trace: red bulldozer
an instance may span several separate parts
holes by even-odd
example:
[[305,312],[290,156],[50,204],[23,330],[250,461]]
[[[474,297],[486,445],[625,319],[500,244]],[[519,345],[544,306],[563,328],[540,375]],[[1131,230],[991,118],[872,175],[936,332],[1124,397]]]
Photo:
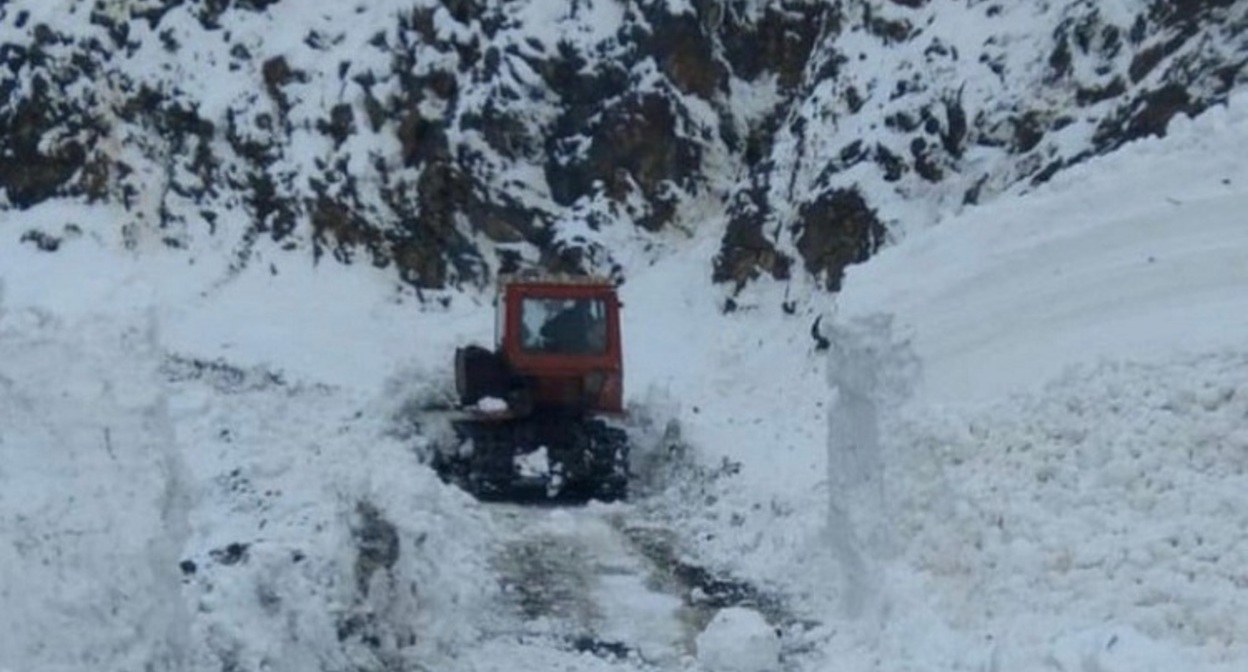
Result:
[[496,349],[472,345],[456,349],[454,361],[456,386],[460,407],[454,420],[455,442],[438,450],[432,463],[441,476],[485,500],[549,499],[614,501],[627,496],[629,447],[625,431],[608,420],[622,418],[623,378],[620,305],[614,284],[605,278],[546,276],[532,278],[507,277],[500,280],[496,319]]

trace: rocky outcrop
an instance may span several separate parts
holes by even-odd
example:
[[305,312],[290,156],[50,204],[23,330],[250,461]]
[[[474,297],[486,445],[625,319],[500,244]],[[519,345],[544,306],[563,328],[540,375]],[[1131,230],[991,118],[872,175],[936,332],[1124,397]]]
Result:
[[926,0],[629,2],[588,0],[556,5],[485,0],[423,0],[324,10],[323,18],[310,18],[293,3],[263,0],[90,3],[83,0],[57,20],[7,4],[0,14],[0,202],[22,210],[59,198],[116,202],[131,213],[119,235],[130,246],[149,238],[181,250],[206,235],[230,238],[239,272],[267,246],[318,259],[391,268],[402,280],[423,290],[486,283],[498,273],[530,267],[627,275],[610,250],[618,227],[635,227],[642,237],[711,226],[723,237],[710,274],[737,292],[761,277],[789,283],[804,274],[835,291],[845,266],[868,257],[884,240],[1017,185],[1039,184],[1064,168],[1146,136],[1164,134],[1170,120],[1217,104],[1246,81],[1248,10],[1243,3],[1144,0],[1107,6],[1081,1],[929,4]]
[[601,192],[611,201],[622,203],[637,196],[650,206],[636,218],[636,224],[655,232],[671,221],[679,194],[696,193],[704,179],[701,174],[702,152],[697,141],[684,136],[690,120],[678,118],[679,110],[673,110],[672,98],[655,91],[640,95],[626,95],[603,110],[588,131],[588,144],[574,152],[554,152],[554,159],[547,166],[547,180],[556,201],[569,206],[586,195]]
[[98,75],[100,67],[96,60],[76,55],[77,50],[99,50],[104,47],[97,41],[77,46],[46,25],[31,25],[19,15],[11,20],[26,27],[28,40],[25,44],[7,43],[0,47],[0,156],[0,185],[12,206],[23,208],[60,196],[98,198],[105,177],[99,174],[102,169],[89,150],[89,144],[103,135],[103,124],[91,114],[86,102],[66,97],[63,92],[66,87]]
[[789,280],[792,259],[778,250],[772,238],[768,236],[764,229],[771,221],[765,200],[766,196],[763,189],[757,188],[752,190],[737,192],[729,209],[729,220],[720,251],[714,260],[713,281],[721,283],[734,282],[734,289],[738,291],[764,273],[777,280]]
[[821,278],[827,289],[833,291],[840,290],[844,269],[851,264],[863,262],[881,246],[887,231],[859,192],[851,189],[826,191],[812,202],[803,204],[799,211],[797,220],[792,226],[797,235],[796,245],[808,273]]

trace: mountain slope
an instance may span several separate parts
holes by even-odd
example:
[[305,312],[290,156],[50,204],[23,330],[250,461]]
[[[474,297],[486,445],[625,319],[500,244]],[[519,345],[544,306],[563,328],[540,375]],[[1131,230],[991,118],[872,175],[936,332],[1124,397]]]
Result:
[[[13,2],[1,9],[0,141],[13,162],[0,175],[7,204],[24,210],[58,197],[110,204],[125,211],[125,226],[106,234],[130,247],[162,244],[176,250],[221,244],[233,249],[237,266],[285,260],[278,247],[305,256],[378,264],[420,289],[485,283],[497,273],[531,265],[628,275],[617,257],[621,241],[642,240],[660,250],[692,229],[710,229],[722,241],[707,270],[735,290],[762,273],[782,280],[809,272],[834,289],[845,265],[867,258],[886,237],[935,222],[964,203],[986,200],[1014,184],[1042,182],[1063,168],[1163,129],[1175,114],[1194,114],[1219,101],[1244,78],[1246,13],[1242,3],[1091,2],[1027,3],[652,1],[586,0],[569,5],[422,0],[319,7],[314,13],[289,2],[66,2],[55,5]],[[31,240],[55,240],[61,227],[49,222]]]
[[[447,395],[453,346],[492,335],[490,291],[429,289],[512,254],[533,263],[586,240],[587,263],[624,274],[628,393],[638,472],[636,501],[585,510],[585,528],[554,510],[542,523],[569,537],[615,525],[652,541],[667,570],[702,580],[660,600],[638,600],[611,565],[573,577],[608,608],[563,614],[579,632],[626,635],[621,620],[643,601],[754,609],[776,638],[778,666],[798,670],[1240,671],[1248,659],[1244,544],[1246,244],[1239,221],[1245,199],[1242,3],[860,3],[824,4],[580,2],[558,13],[539,3],[382,3],[309,12],[281,2],[233,3],[4,4],[6,145],[28,170],[6,172],[0,290],[0,598],[15,606],[0,622],[0,667],[22,669],[367,670],[655,669],[620,643],[535,636],[563,627],[527,618],[507,589],[518,574],[548,588],[540,568],[604,564],[593,553],[561,566],[553,554],[578,544],[545,543],[520,570],[493,565],[512,540],[492,509],[439,482],[420,460],[438,429],[422,409]],[[806,215],[835,233],[848,220],[859,233],[838,250],[859,251],[883,223],[894,243],[846,274],[839,294],[795,264],[828,251],[799,224]],[[518,144],[512,159],[475,133],[458,116],[493,101],[556,138],[592,138],[567,148]],[[546,233],[499,244],[473,232],[496,180],[514,180]],[[316,250],[354,260],[390,260],[406,239],[389,229],[424,205],[420,182],[461,215],[424,220],[416,240],[437,243],[381,267],[308,262]],[[469,85],[528,80],[522,66],[556,32],[570,43],[549,75],[570,88],[484,95]],[[616,144],[633,156],[619,180],[556,191],[545,155],[567,158],[567,172],[593,176]],[[688,49],[653,58],[603,26],[627,25],[639,41],[666,17],[697,17],[664,43]],[[691,145],[705,149],[669,220],[655,227],[662,186]],[[760,661],[733,648],[758,632],[691,638],[721,648],[665,669]],[[894,97],[895,67],[922,86],[929,60],[948,59],[950,85]],[[675,143],[630,133],[656,119],[715,129]],[[992,109],[959,146],[951,98],[965,84],[962,109]],[[874,84],[859,111],[821,62]],[[526,53],[504,77],[488,69],[491,40]],[[80,76],[99,62],[106,81],[148,82],[151,96],[89,84]],[[357,66],[391,87],[375,108],[351,74]],[[77,168],[80,153],[109,152],[103,172]],[[616,102],[620,73],[645,96]],[[865,138],[862,153],[839,158],[850,133]],[[410,104],[419,109],[406,128],[387,114]],[[954,51],[924,53],[933,34],[960,48]],[[786,268],[788,281],[735,282]],[[84,124],[76,100],[110,121]],[[734,146],[719,118],[749,132]],[[419,53],[387,78],[394,54]],[[996,44],[985,62],[964,54]],[[986,173],[975,205],[962,201]],[[402,167],[405,140],[421,149]]]

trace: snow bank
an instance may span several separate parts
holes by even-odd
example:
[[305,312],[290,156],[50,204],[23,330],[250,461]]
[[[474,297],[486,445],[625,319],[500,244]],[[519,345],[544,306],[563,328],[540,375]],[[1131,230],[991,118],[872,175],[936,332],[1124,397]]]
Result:
[[754,610],[738,607],[730,607],[717,612],[705,629],[696,639],[696,645],[698,661],[705,670],[719,672],[765,672],[775,669],[780,662],[780,643],[775,628],[769,624],[761,614]]
[[472,643],[495,592],[487,565],[492,525],[466,494],[442,484],[414,453],[411,436],[398,436],[386,411],[398,404],[357,391],[285,378],[262,368],[239,369],[223,363],[174,359],[165,371],[174,380],[171,401],[181,441],[188,447],[186,460],[198,491],[183,559],[186,601],[196,606],[191,647],[196,663],[205,669],[234,664],[239,669],[331,669],[426,664]]
[[[1245,370],[1248,317],[1248,232],[1240,216],[1248,202],[1248,166],[1240,156],[1248,138],[1248,101],[1241,96],[1195,120],[1176,119],[1167,138],[1135,142],[1114,155],[1086,162],[1031,193],[1010,195],[909,239],[852,270],[821,329],[830,349],[827,363],[807,334],[810,315],[783,315],[775,308],[790,297],[758,286],[738,297],[737,311],[721,315],[702,287],[675,262],[662,261],[627,285],[629,310],[659,317],[631,330],[633,391],[681,432],[662,467],[664,489],[643,504],[679,534],[687,559],[784,597],[781,621],[816,624],[784,633],[785,663],[811,669],[1076,670],[1178,669],[1231,672],[1248,660],[1244,565]],[[647,437],[666,451],[671,442],[659,421]],[[890,324],[887,338],[868,327],[881,320]]]
[[[1088,162],[1033,193],[999,201],[908,240],[851,271],[836,308],[832,334],[884,312],[908,336],[923,369],[916,397],[908,405],[876,403],[883,476],[882,524],[892,542],[861,560],[878,578],[879,591],[831,633],[823,656],[855,669],[1036,670],[1239,670],[1248,658],[1248,582],[1244,577],[1248,443],[1243,427],[1248,414],[1248,241],[1239,214],[1248,202],[1248,171],[1239,155],[1248,135],[1243,96],[1197,120],[1177,122],[1169,138],[1135,143],[1113,156]],[[864,413],[833,414],[829,450],[831,463],[863,437],[850,431]],[[834,398],[866,379],[835,358],[829,366]],[[878,342],[850,363],[871,362],[879,351]]]
[[19,310],[0,313],[0,528],[0,656],[0,668],[19,670],[63,670],[180,669],[189,632],[189,616],[181,599],[177,564],[188,530],[187,486],[164,391],[157,374],[153,332],[102,319],[67,322],[43,311]]
[[[1248,553],[1242,542],[1248,523],[1241,496],[1248,484],[1248,437],[1242,426],[1248,410],[1248,354],[1224,353],[1162,363],[1108,364],[1073,371],[1035,395],[1013,398],[973,412],[926,411],[891,428],[887,442],[891,527],[901,545],[898,560],[885,566],[894,587],[887,591],[895,621],[881,625],[886,633],[921,630],[923,618],[935,619],[948,639],[963,642],[961,653],[951,653],[942,669],[974,669],[975,660],[997,656],[1003,669],[1045,669],[1047,659],[1059,661],[1057,669],[1086,669],[1065,661],[1090,659],[1103,670],[1129,669],[1136,658],[1188,661],[1177,669],[1232,670],[1248,658],[1248,584],[1243,573]],[[1091,633],[1107,633],[1096,643]]]
[[348,389],[303,382],[270,370],[167,354],[157,336],[160,311],[120,311],[106,318],[71,311],[63,316],[27,307],[0,312],[0,571],[0,667],[17,670],[244,669],[300,670],[399,665],[442,659],[473,641],[494,594],[487,562],[491,525],[467,495],[438,482],[412,451],[410,437],[397,437],[389,412],[397,404]]
[[1248,342],[1248,231],[1240,215],[1248,205],[1248,165],[1240,158],[1248,140],[1248,98],[1241,97],[1196,119],[1176,121],[1168,138],[1137,141],[1116,153],[1070,169],[1033,193],[1002,199],[912,238],[848,272],[844,291],[836,300],[839,319],[881,312],[894,315],[898,326],[911,331],[926,374],[918,392],[922,402],[946,404],[978,403],[1019,391],[1037,390],[1067,367],[1100,359],[1162,359],[1177,351],[1201,352]]
[[[354,295],[381,296],[389,286],[366,274],[332,292],[328,278],[309,268],[280,275],[247,274],[220,285],[221,260],[206,252],[190,270],[171,258],[131,259],[95,237],[83,236],[51,256],[20,244],[0,248],[6,291],[0,321],[0,539],[0,598],[7,607],[0,623],[0,668],[52,670],[205,669],[338,669],[442,660],[473,641],[494,594],[486,559],[492,528],[467,495],[440,483],[416,455],[425,427],[408,425],[408,405],[435,397],[449,368],[450,342],[462,333],[412,328],[428,315],[397,300],[352,301]],[[43,207],[43,213],[70,217],[82,212]],[[490,321],[465,306],[469,321]]]
[[878,565],[891,545],[891,527],[886,515],[888,498],[884,485],[885,458],[881,438],[882,420],[891,419],[892,410],[906,400],[919,376],[919,366],[908,341],[894,334],[891,317],[877,314],[850,324],[836,324],[829,329],[828,382],[833,392],[828,415],[828,535],[841,572],[840,596],[846,615],[860,616],[868,599],[879,589]]

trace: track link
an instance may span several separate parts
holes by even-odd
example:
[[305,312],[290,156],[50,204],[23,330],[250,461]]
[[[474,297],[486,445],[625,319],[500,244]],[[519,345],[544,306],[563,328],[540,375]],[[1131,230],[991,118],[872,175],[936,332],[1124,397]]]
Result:
[[456,443],[436,452],[433,465],[444,480],[458,485],[480,499],[488,501],[553,501],[582,502],[590,500],[615,501],[627,498],[629,475],[629,446],[626,432],[599,419],[548,415],[495,421],[463,420],[454,422]]

